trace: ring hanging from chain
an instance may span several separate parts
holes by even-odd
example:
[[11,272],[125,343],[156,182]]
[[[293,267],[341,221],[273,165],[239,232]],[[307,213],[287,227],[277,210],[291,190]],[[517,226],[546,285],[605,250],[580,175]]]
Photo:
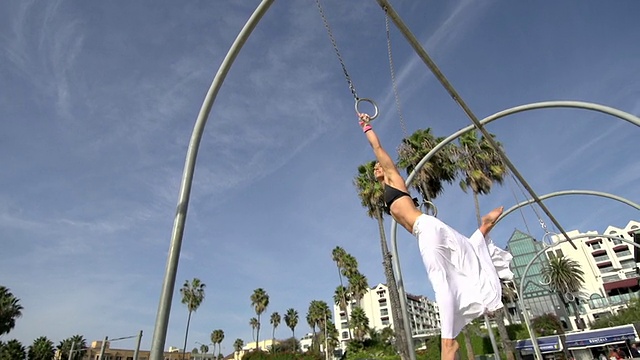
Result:
[[359,104],[362,102],[368,102],[372,104],[374,108],[374,114],[370,116],[369,121],[374,120],[378,115],[378,107],[376,103],[372,100],[367,98],[359,98],[356,91],[355,86],[348,72],[344,61],[339,49],[331,28],[325,14],[322,6],[320,0],[316,0],[316,4],[320,15],[336,55],[343,71],[343,74],[348,84],[351,93],[355,101],[355,109],[357,113],[360,113],[359,108]]
[[422,205],[425,214],[430,215],[434,217],[437,217],[438,211],[437,207],[433,202],[424,200],[421,205]]
[[361,102],[366,102],[370,103],[373,107],[374,109],[374,113],[373,115],[369,115],[369,120],[366,122],[369,122],[373,120],[378,116],[379,112],[377,104],[372,100],[367,98],[360,98],[356,100],[355,105],[355,110],[357,114],[363,113],[359,110],[359,106]]

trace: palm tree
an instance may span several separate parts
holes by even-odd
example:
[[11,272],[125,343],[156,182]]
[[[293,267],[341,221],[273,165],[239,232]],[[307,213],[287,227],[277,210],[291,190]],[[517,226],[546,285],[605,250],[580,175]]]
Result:
[[28,358],[31,360],[53,360],[55,354],[54,343],[46,337],[40,337],[35,339],[32,345],[29,346],[28,351]]
[[297,349],[296,348],[295,327],[296,327],[298,323],[298,313],[295,309],[291,308],[289,308],[286,312],[285,317],[284,315],[285,324],[290,328],[292,332],[292,336],[294,340],[294,353]]
[[201,344],[200,348],[199,349],[201,354],[206,355],[208,353],[209,349],[208,345],[204,344]]
[[86,341],[82,335],[75,335],[71,337],[63,340],[62,340],[57,347],[58,350],[60,350],[63,359],[68,359],[70,351],[73,349],[70,359],[73,360],[79,360],[83,358],[85,350],[82,349],[87,348]]
[[238,338],[234,341],[233,345],[236,357],[237,355],[237,353],[241,351],[244,345],[244,343],[242,339]]
[[272,333],[272,349],[274,353],[276,349],[275,344],[275,332],[281,321],[281,317],[279,313],[274,311],[271,315],[270,319],[270,323],[271,323],[273,328]]
[[[255,331],[259,326],[259,321],[257,318],[253,317],[252,316],[249,323],[252,328],[252,338],[255,342],[256,340]],[[257,348],[257,341],[256,343],[256,350]]]
[[7,343],[0,347],[0,360],[26,360],[27,353],[25,347],[17,340],[14,339],[7,342]]
[[366,315],[366,314],[362,308],[358,306],[353,308],[351,315],[351,325],[354,332],[355,338],[358,340],[363,340],[364,335],[366,334],[369,328],[369,320]]
[[377,220],[382,257],[382,262],[386,281],[388,286],[393,322],[397,330],[398,340],[396,343],[397,348],[403,360],[409,360],[409,350],[407,343],[405,333],[403,317],[406,315],[401,312],[399,293],[391,260],[391,254],[388,248],[383,222],[384,206],[383,196],[384,192],[382,184],[376,180],[373,170],[376,162],[372,161],[358,167],[358,174],[354,179],[354,183],[358,191],[358,195],[361,201],[361,205],[367,210],[367,215],[371,218]]
[[[348,303],[348,294],[347,290],[344,286],[343,279],[342,270],[346,268],[345,258],[347,254],[348,255],[344,249],[336,245],[332,252],[332,258],[334,262],[336,262],[340,283],[340,286],[336,290],[334,297],[334,302],[339,306],[341,311],[344,312],[346,320],[347,326],[348,328],[349,321],[349,317],[347,309]],[[348,334],[348,341],[351,337],[350,330]]]
[[[564,256],[550,258],[547,266],[543,268],[542,274],[549,282],[549,287],[557,293],[562,295],[561,297],[566,304],[567,300],[571,305],[576,318],[576,324],[579,329],[583,328],[582,320],[578,308],[578,295],[584,283],[584,272],[578,262]],[[573,300],[567,299],[568,294]]]
[[265,311],[268,306],[269,302],[269,296],[264,289],[260,288],[256,288],[250,298],[251,302],[251,305],[254,309],[258,318],[258,322],[256,332],[256,349],[258,349],[259,343],[259,333],[261,325],[260,318],[261,314]]
[[193,278],[191,282],[186,279],[180,291],[182,298],[181,302],[187,306],[188,312],[188,317],[186,327],[184,344],[183,349],[183,354],[182,358],[185,359],[186,348],[187,344],[189,327],[192,313],[196,311],[202,303],[206,294],[204,290],[206,286],[201,280],[197,278]]
[[220,356],[221,352],[221,344],[224,339],[224,331],[221,329],[217,329],[212,332],[211,336],[211,340],[214,345],[214,357],[215,355],[215,345],[219,346],[218,347],[218,357]]
[[342,275],[348,278],[352,276],[353,274],[358,272],[358,263],[356,258],[350,254],[346,253],[343,258],[342,261]]
[[[478,224],[481,224],[480,210],[478,198],[478,194],[489,194],[494,183],[501,184],[508,173],[507,167],[497,150],[493,148],[484,136],[479,139],[476,131],[469,131],[458,137],[459,145],[457,149],[457,163],[462,179],[459,184],[465,193],[469,188],[472,190]],[[503,146],[497,141],[497,143],[501,151]]]
[[[477,131],[469,131],[460,136],[458,140],[458,146],[455,151],[458,170],[462,179],[459,184],[462,190],[466,192],[469,188],[472,190],[478,227],[481,225],[481,217],[478,194],[489,194],[494,183],[502,184],[502,183],[508,172],[507,167],[503,160],[499,155],[498,150],[493,148],[483,135],[478,139]],[[504,323],[504,307],[497,311],[496,323],[500,332],[506,333],[506,327]],[[464,328],[463,332],[469,359],[474,357],[468,331]],[[511,344],[508,338],[502,337],[502,345],[504,349],[511,349]],[[513,360],[513,355],[511,351],[507,351],[507,360]],[[497,142],[500,151],[502,148],[501,144]],[[489,326],[488,331],[493,331]],[[493,333],[489,334],[493,337]]]
[[15,326],[16,319],[21,317],[23,308],[20,304],[20,300],[13,295],[8,288],[4,286],[0,286],[0,335],[9,333]]
[[[419,193],[424,201],[430,202],[444,191],[444,182],[451,183],[455,180],[457,167],[455,161],[455,146],[452,144],[447,144],[425,163],[415,175],[412,185]],[[419,129],[408,137],[403,139],[401,144],[398,149],[398,166],[406,171],[407,175],[414,171],[420,161],[438,144],[445,138],[440,137],[435,137],[431,132],[431,128]]]

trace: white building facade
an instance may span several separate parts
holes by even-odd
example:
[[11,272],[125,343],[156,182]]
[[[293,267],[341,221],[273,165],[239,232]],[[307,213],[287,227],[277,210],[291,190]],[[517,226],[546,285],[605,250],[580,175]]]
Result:
[[[593,321],[604,315],[615,313],[627,303],[631,298],[636,297],[640,294],[638,266],[635,246],[618,239],[611,239],[600,236],[595,230],[584,233],[574,230],[566,233],[570,237],[581,235],[589,235],[586,237],[573,240],[578,249],[574,249],[570,243],[565,242],[550,249],[546,252],[547,258],[565,256],[579,263],[584,273],[584,282],[582,291],[580,308],[581,316],[586,322]],[[603,234],[618,237],[631,242],[640,235],[640,222],[631,220],[624,228],[609,226]],[[551,239],[554,244],[565,238],[562,236],[553,236]],[[576,316],[571,316],[571,320],[574,325]]]
[[[423,296],[407,294],[407,309],[412,330],[414,337],[418,337],[439,332],[440,324],[440,320],[438,307],[436,303]],[[378,331],[383,329],[389,327],[395,331],[388,288],[385,284],[380,284],[369,289],[360,302],[361,306],[369,320],[369,327]],[[333,313],[340,342],[340,347],[344,349],[350,337],[347,318],[347,314],[336,305],[334,305]],[[352,309],[356,304],[352,301],[346,309],[349,315]]]

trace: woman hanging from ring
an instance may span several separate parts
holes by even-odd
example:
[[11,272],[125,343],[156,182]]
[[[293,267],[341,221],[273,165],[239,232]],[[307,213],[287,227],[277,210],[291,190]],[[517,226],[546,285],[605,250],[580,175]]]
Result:
[[502,308],[500,279],[512,279],[514,274],[508,269],[512,257],[509,253],[496,247],[488,236],[496,221],[503,211],[503,207],[496,208],[483,217],[480,228],[468,239],[449,226],[433,216],[424,214],[417,208],[406,187],[405,182],[392,159],[384,149],[369,122],[369,114],[359,114],[360,124],[377,160],[374,170],[375,177],[384,186],[384,201],[392,217],[403,227],[417,238],[420,252],[439,307],[441,327],[441,360],[453,360],[459,347],[455,338],[468,323],[484,314],[491,313]]

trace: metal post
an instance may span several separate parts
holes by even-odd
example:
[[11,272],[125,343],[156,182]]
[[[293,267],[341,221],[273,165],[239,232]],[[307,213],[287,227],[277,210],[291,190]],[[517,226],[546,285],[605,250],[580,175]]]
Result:
[[[484,317],[485,325],[487,328],[489,334],[490,340],[494,353],[494,360],[498,360],[500,359],[500,355],[498,346],[496,340],[494,332],[493,334],[493,329],[491,325],[489,317],[485,313]],[[500,311],[502,310],[497,310]]]
[[328,346],[327,331],[327,318],[326,313],[325,311],[324,318],[324,328],[325,346],[325,360],[329,360]]
[[75,342],[72,342],[70,351],[69,353],[68,360],[72,360],[72,356],[75,346]]
[[104,355],[106,347],[106,345],[108,340],[108,336],[105,336],[104,340],[101,345],[101,348],[99,356],[99,360],[104,360]]
[[163,356],[172,299],[174,290],[179,259],[191,188],[199,144],[211,109],[220,88],[231,66],[242,47],[259,21],[266,12],[274,0],[262,0],[240,32],[229,50],[217,72],[203,103],[194,127],[187,152],[173,227],[166,267],[152,340],[150,358],[152,360],[163,360]]
[[140,330],[138,336],[137,335],[136,347],[134,351],[133,360],[138,360],[139,351],[142,337],[143,336],[143,332],[144,331]]
[[416,52],[458,105],[462,108],[465,113],[491,146],[501,158],[505,164],[556,227],[572,245],[576,249],[578,248],[573,244],[563,228],[540,199],[504,152],[500,148],[497,142],[483,126],[479,120],[466,104],[461,97],[449,82],[426,52],[422,46],[392,7],[387,0],[377,0],[405,37]]

